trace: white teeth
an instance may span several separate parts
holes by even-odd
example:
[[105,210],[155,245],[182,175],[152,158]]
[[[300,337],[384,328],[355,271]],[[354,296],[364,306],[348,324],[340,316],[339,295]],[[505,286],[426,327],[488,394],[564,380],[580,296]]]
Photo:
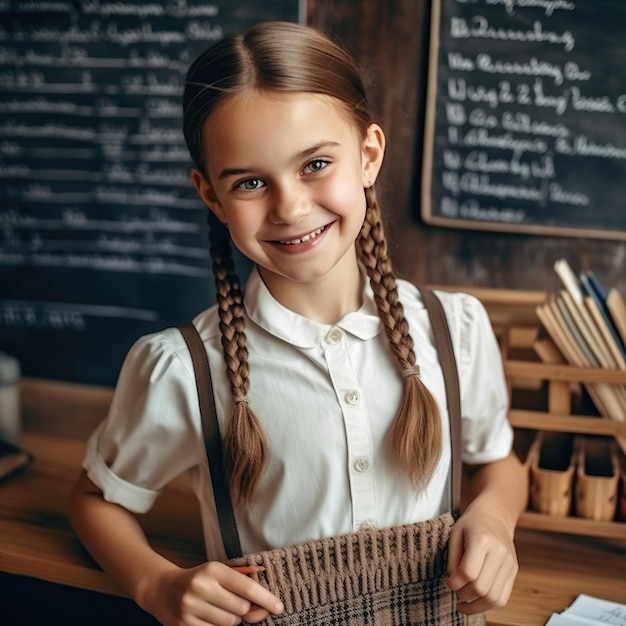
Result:
[[287,245],[294,245],[302,243],[307,241],[316,237],[324,231],[325,227],[322,227],[298,239],[288,240],[280,240],[279,243]]

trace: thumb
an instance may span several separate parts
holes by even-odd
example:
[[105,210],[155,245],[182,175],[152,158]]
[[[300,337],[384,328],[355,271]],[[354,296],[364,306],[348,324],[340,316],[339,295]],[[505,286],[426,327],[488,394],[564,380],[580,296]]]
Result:
[[447,570],[448,578],[453,576],[460,564],[464,549],[464,540],[463,531],[460,525],[456,524],[452,528],[448,542],[448,557]]

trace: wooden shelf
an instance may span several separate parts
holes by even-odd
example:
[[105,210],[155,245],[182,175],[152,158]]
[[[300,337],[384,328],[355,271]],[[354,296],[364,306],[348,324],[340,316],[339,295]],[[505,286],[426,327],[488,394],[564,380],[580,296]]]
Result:
[[509,418],[512,425],[517,428],[563,432],[569,432],[579,434],[590,434],[610,436],[620,435],[626,437],[626,422],[618,422],[594,416],[582,416],[566,414],[558,414],[542,411],[511,409],[509,413]]
[[589,520],[572,516],[562,517],[545,515],[531,511],[528,511],[522,514],[518,524],[519,528],[556,532],[568,534],[583,535],[616,540],[626,541],[626,523],[617,521],[609,522],[604,522]]
[[513,359],[506,359],[504,363],[505,375],[509,378],[566,382],[591,383],[626,384],[626,370],[611,370],[600,368],[585,368],[562,364],[548,364],[537,361],[525,361]]

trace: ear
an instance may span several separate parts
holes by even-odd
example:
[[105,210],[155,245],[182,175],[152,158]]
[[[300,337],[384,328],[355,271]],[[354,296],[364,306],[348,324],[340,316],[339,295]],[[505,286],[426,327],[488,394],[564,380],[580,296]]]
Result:
[[362,171],[363,187],[367,188],[373,185],[377,177],[383,162],[385,147],[385,137],[381,127],[377,124],[372,124],[368,127],[366,136],[362,144]]
[[224,212],[222,207],[214,192],[213,188],[210,183],[201,172],[196,167],[191,170],[190,176],[193,184],[199,196],[206,205],[222,223],[226,223]]

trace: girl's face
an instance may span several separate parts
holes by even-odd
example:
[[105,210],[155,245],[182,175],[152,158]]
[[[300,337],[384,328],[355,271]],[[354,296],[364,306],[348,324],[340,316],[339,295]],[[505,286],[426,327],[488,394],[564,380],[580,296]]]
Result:
[[378,125],[371,125],[363,139],[339,102],[329,97],[314,94],[254,92],[229,98],[213,112],[205,124],[203,136],[206,148],[208,181],[195,169],[191,176],[200,195],[219,220],[227,224],[233,242],[242,253],[258,265],[262,276],[270,291],[285,287],[285,281],[304,283],[321,281],[330,275],[341,280],[341,271],[353,277],[356,264],[355,243],[363,222],[366,208],[364,188],[373,184],[381,166],[384,149],[384,136]]

